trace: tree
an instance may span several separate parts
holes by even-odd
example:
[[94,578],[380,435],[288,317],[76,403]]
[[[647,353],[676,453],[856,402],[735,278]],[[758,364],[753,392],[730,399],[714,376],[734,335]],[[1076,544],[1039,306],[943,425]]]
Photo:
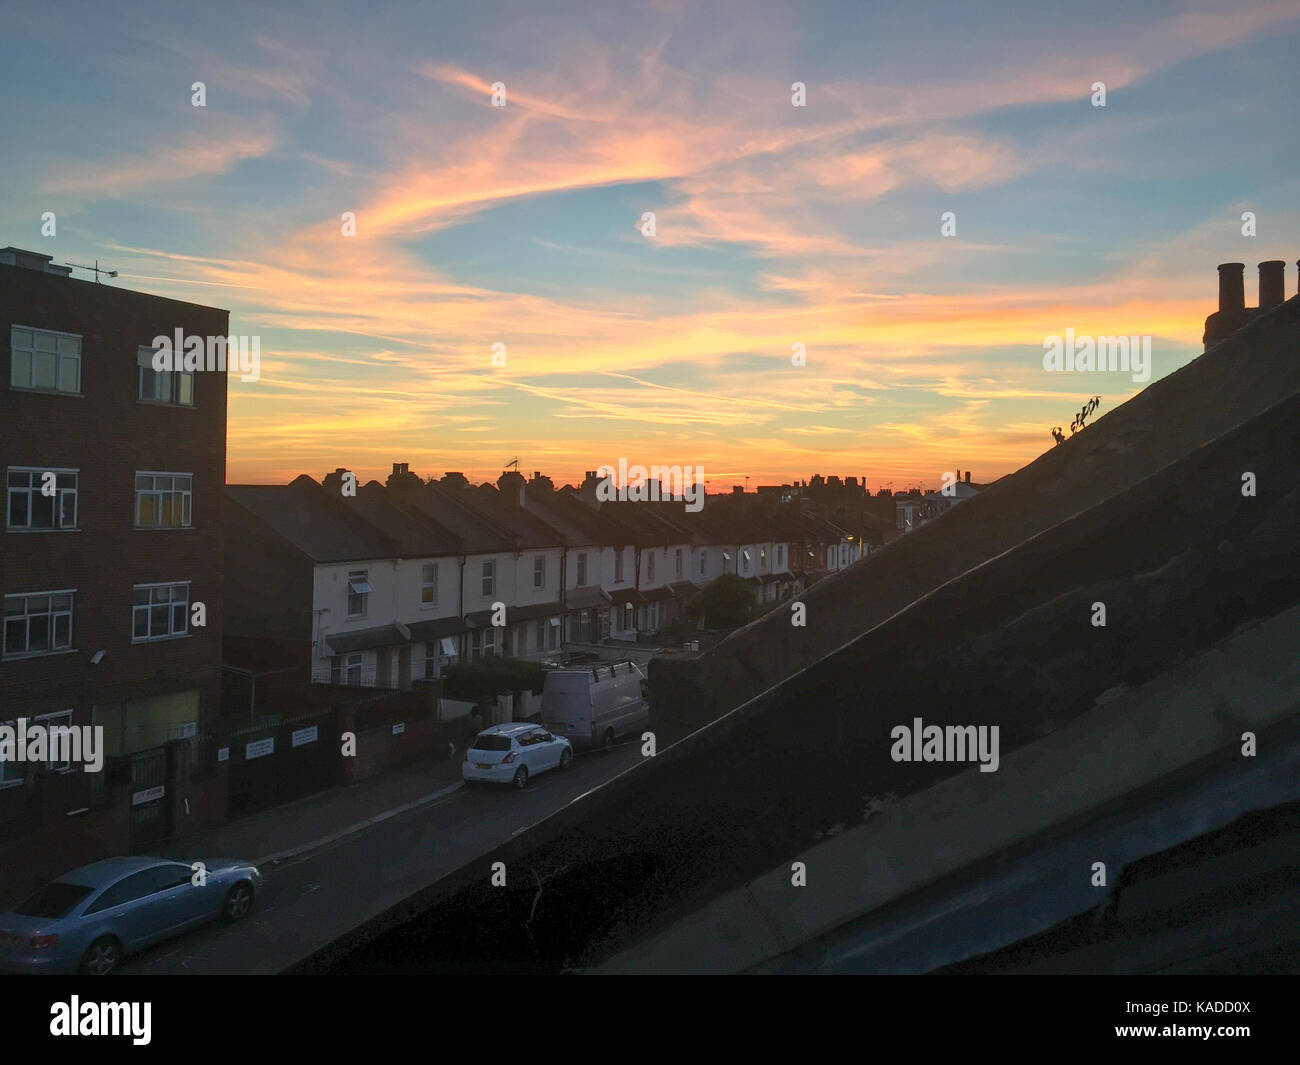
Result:
[[704,618],[705,628],[736,628],[748,623],[753,602],[753,597],[747,584],[736,574],[724,573],[711,582],[700,594],[697,602],[693,604],[696,615]]
[[1086,419],[1096,410],[1099,405],[1101,398],[1100,396],[1093,396],[1087,402],[1072,421],[1070,427],[1072,435],[1073,434],[1085,427]]

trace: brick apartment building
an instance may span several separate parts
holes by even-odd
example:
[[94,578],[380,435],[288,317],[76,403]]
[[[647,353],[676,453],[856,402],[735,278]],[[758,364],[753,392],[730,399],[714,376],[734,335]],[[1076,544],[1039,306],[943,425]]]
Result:
[[[0,723],[26,719],[103,727],[107,758],[158,750],[170,741],[205,736],[218,709],[222,639],[222,500],[225,472],[227,377],[223,372],[156,373],[150,364],[152,338],[159,335],[226,336],[229,312],[73,278],[47,256],[8,247],[0,251],[0,463],[6,478],[5,519],[0,535],[0,590],[3,594],[3,641],[0,645]],[[8,836],[95,804],[106,774],[82,773],[77,766],[9,764],[0,767],[0,830]],[[206,626],[191,625],[193,606],[204,604]]]

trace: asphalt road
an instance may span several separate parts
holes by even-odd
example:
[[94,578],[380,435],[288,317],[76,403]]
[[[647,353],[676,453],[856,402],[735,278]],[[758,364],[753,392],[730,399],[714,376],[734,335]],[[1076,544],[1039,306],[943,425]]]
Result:
[[618,745],[612,752],[577,755],[569,772],[551,771],[532,779],[525,791],[482,787],[463,788],[427,806],[399,814],[313,852],[263,868],[264,886],[251,915],[238,925],[210,925],[128,959],[121,971],[126,974],[247,974],[279,972],[415,892],[472,861],[641,760],[638,741]]

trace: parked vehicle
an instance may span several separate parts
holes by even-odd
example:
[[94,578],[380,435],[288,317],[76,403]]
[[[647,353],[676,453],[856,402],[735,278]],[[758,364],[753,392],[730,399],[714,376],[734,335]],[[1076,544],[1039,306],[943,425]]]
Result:
[[554,768],[569,769],[573,754],[571,743],[563,737],[555,735],[542,726],[524,722],[512,722],[490,727],[479,734],[466,751],[462,766],[462,778],[467,784],[480,782],[510,784],[520,789],[525,787],[530,777]]
[[578,748],[609,747],[621,736],[638,731],[648,723],[649,716],[645,677],[635,663],[626,661],[615,663],[600,663],[584,669],[555,670],[546,674],[542,698],[542,719],[553,731],[566,737]]
[[228,859],[208,860],[193,864],[155,858],[133,856],[112,858],[81,867],[54,880],[9,912],[0,913],[0,972],[80,972],[103,976],[115,970],[126,955],[220,917],[233,922],[246,916],[261,885],[261,876],[254,864]]

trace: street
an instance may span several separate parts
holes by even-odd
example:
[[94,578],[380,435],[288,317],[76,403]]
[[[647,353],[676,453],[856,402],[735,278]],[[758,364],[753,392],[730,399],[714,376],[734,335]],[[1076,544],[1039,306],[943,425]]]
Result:
[[120,971],[129,974],[245,974],[278,972],[412,894],[479,857],[640,760],[639,742],[625,742],[609,753],[578,754],[569,772],[552,771],[531,779],[525,791],[484,787],[462,788],[426,806],[398,814],[310,853],[260,868],[266,881],[250,916],[236,925],[212,924],[128,959]]

